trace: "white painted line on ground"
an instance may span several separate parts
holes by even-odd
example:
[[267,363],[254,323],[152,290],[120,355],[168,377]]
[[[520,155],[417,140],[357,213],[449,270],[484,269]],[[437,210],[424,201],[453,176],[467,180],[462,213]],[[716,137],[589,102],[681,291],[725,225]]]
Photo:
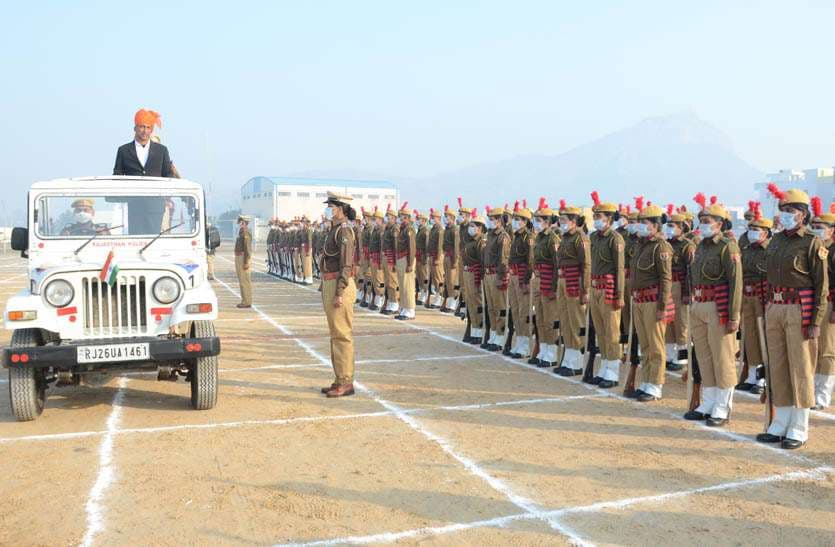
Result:
[[[579,545],[590,545],[586,541],[570,529],[551,517],[541,517],[542,509],[535,502],[516,493],[503,481],[489,474],[474,461],[455,451],[447,440],[431,431],[397,405],[383,399],[360,382],[354,382],[355,387],[366,394],[392,413],[399,419],[428,439],[436,443],[444,452],[464,466],[467,471],[480,478],[491,487],[502,494],[512,503],[524,511],[542,518],[551,528],[564,536],[573,543]],[[253,305],[252,309],[267,322],[286,335],[292,336],[292,332]],[[296,337],[295,341],[312,356],[324,364],[330,364],[329,360],[303,341]],[[227,290],[237,295],[231,287],[224,282],[219,281]]]
[[[405,359],[377,359],[357,360],[355,364],[369,364],[373,365],[391,363],[418,362],[418,363],[438,361],[447,361],[466,360],[484,358],[484,356],[478,355],[449,355],[451,356],[420,357]],[[275,369],[312,368],[320,368],[324,366],[321,362],[315,363],[292,364],[280,365],[268,365],[256,367],[237,368],[219,369],[220,372],[240,372]]]
[[115,469],[113,465],[113,444],[115,435],[118,429],[122,411],[122,403],[125,393],[125,389],[129,380],[125,377],[120,377],[118,383],[118,387],[112,402],[112,409],[107,420],[107,429],[99,448],[98,475],[88,495],[85,507],[87,518],[87,528],[81,544],[84,547],[89,547],[97,534],[104,530],[104,520],[102,502],[105,494],[115,478]]
[[[730,482],[709,486],[651,496],[624,499],[566,508],[545,512],[550,515],[563,516],[577,513],[594,512],[609,509],[622,509],[642,503],[651,503],[708,492],[733,490],[770,483],[800,480],[823,480],[834,471],[832,467],[822,466],[810,470],[796,471],[754,479]],[[487,527],[504,527],[514,521],[531,520],[537,518],[528,512],[494,518],[435,527],[428,527],[402,531],[362,536],[354,536],[295,543],[276,544],[276,547],[305,547],[348,544],[393,543],[402,540],[442,535]]]

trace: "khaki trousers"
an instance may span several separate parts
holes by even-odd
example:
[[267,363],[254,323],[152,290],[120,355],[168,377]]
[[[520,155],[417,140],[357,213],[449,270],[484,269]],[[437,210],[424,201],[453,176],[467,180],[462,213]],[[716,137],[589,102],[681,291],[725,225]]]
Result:
[[681,282],[672,282],[672,298],[675,305],[675,319],[673,323],[668,324],[665,337],[666,343],[676,344],[682,347],[686,347],[688,338],[688,334],[686,320],[686,315],[687,311],[685,306],[681,302]]
[[497,274],[485,274],[483,282],[488,308],[488,312],[490,320],[490,330],[502,337],[505,333],[507,322],[507,290],[501,290],[496,286],[497,280]]
[[530,287],[528,287],[528,294],[523,293],[522,286],[519,277],[511,273],[508,288],[508,300],[514,324],[515,337],[526,337],[530,336],[531,330],[531,300]]
[[312,255],[308,254],[304,254],[302,258],[302,269],[304,278],[307,279],[312,278],[313,274],[313,270]]
[[424,257],[417,263],[416,270],[416,280],[419,291],[428,291],[429,271],[428,260]]
[[212,254],[207,254],[207,275],[209,279],[214,278],[214,268],[215,256]]
[[748,364],[751,367],[760,365],[764,363],[762,351],[760,345],[757,322],[757,318],[763,316],[764,312],[762,302],[758,296],[743,296],[742,303],[742,320],[743,342]]
[[431,258],[430,256],[429,261],[431,284],[436,294],[442,296],[445,294],[444,287],[444,268],[443,257]]
[[586,315],[586,306],[582,304],[579,297],[569,297],[566,292],[566,284],[565,279],[559,278],[557,288],[558,315],[560,319],[560,331],[567,349],[583,350],[583,340],[580,335],[580,329],[585,327]]
[[399,301],[400,308],[414,310],[415,308],[415,265],[413,259],[411,263],[411,271],[406,273],[408,257],[402,257],[397,259],[396,266],[397,277],[400,290]]
[[605,302],[605,290],[592,288],[590,296],[590,311],[595,330],[597,342],[602,360],[610,360],[619,361],[622,355],[620,344],[620,332],[621,310],[613,307]]
[[371,275],[371,282],[375,296],[384,296],[386,287],[385,283],[383,270],[384,264],[379,267],[374,263],[372,262],[370,267]]
[[292,252],[292,257],[294,266],[295,276],[300,278],[303,274],[303,269],[302,265],[301,254],[297,249]]
[[[811,357],[811,342],[804,338],[801,325],[801,304],[771,304],[766,305],[766,335],[769,359],[769,368],[773,400],[775,407],[787,407],[792,406],[802,409],[808,409],[814,406],[814,366]],[[699,360],[701,364],[701,354]]]
[[384,279],[386,290],[386,295],[389,303],[395,303],[399,302],[399,288],[396,270],[396,265],[390,265],[384,258],[382,264]]
[[444,279],[446,290],[446,298],[458,298],[460,290],[458,270],[458,257],[451,257],[444,255]]
[[245,264],[243,255],[235,255],[235,262],[236,274],[238,278],[241,298],[241,303],[247,305],[252,305],[251,264],[252,263],[246,263],[248,268],[244,269]]
[[835,375],[835,324],[830,323],[829,320],[833,310],[833,306],[831,302],[827,306],[825,317],[822,324],[820,337],[818,341],[818,348],[816,370],[816,374],[825,375]]
[[356,286],[353,278],[349,278],[348,285],[343,292],[342,304],[339,308],[332,306],[336,296],[337,280],[322,280],[322,299],[330,334],[330,348],[332,364],[335,376],[335,383],[342,385],[351,384],[354,379],[353,313],[356,294]]
[[482,329],[484,324],[483,317],[483,306],[479,288],[476,287],[475,280],[475,276],[473,272],[463,271],[463,283],[465,303],[467,308],[470,320],[470,325],[471,329]]
[[690,307],[690,327],[695,349],[698,359],[703,388],[714,387],[721,389],[732,389],[737,384],[736,365],[735,359],[736,333],[727,333],[725,326],[721,324],[715,302],[694,302]]
[[531,282],[531,287],[534,297],[534,309],[536,313],[536,321],[537,333],[540,344],[557,344],[558,340],[558,331],[554,324],[559,320],[558,309],[558,303],[556,298],[550,298],[541,292],[540,287],[540,278],[536,275]]
[[[632,308],[633,318],[642,354],[641,363],[642,367],[641,376],[643,382],[662,386],[665,382],[666,363],[665,340],[666,323],[657,320],[657,302],[633,303]],[[698,359],[701,361],[701,354]]]

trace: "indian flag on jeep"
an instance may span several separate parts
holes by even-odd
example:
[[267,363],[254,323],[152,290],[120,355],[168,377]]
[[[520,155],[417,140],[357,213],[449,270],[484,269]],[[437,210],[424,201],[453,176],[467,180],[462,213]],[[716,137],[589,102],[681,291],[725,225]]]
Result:
[[102,282],[106,282],[109,286],[114,284],[116,282],[119,271],[119,267],[114,257],[114,251],[111,249],[108,254],[102,269],[100,272],[99,277]]

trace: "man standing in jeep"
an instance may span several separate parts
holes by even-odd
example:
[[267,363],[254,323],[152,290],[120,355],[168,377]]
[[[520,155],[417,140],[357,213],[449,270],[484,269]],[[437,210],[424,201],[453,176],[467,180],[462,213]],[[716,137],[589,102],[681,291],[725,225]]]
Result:
[[120,175],[158,177],[176,177],[167,147],[151,140],[154,126],[161,127],[161,119],[156,111],[141,109],[136,112],[134,119],[135,123],[134,129],[135,137],[133,141],[123,145],[118,148],[113,174]]

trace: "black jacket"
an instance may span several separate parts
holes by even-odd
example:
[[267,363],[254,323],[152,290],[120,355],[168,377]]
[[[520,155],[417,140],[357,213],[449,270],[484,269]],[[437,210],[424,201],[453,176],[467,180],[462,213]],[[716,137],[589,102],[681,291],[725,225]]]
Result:
[[147,176],[152,177],[173,177],[174,175],[168,150],[165,146],[152,141],[149,142],[150,149],[144,169],[141,165],[137,156],[134,141],[132,141],[119,147],[117,151],[116,159],[113,171],[113,175]]

